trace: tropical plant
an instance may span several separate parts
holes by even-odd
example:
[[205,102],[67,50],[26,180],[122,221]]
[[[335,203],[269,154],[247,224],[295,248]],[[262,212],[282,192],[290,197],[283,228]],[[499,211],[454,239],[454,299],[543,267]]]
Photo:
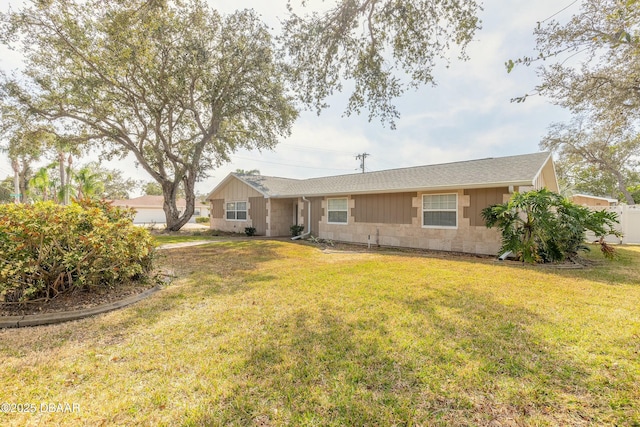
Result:
[[14,191],[14,181],[13,177],[8,176],[0,182],[0,203],[14,202],[15,198],[13,191]]
[[30,194],[35,196],[43,201],[47,201],[54,197],[56,192],[54,184],[51,179],[49,173],[49,167],[42,167],[36,172],[29,182],[32,189]]
[[[621,236],[614,226],[618,223],[616,213],[605,211],[592,211],[587,208],[576,205],[560,195],[545,189],[520,193],[516,193],[508,202],[487,207],[481,212],[488,228],[496,227],[501,230],[502,240],[501,253],[511,252],[521,261],[531,263],[556,262],[574,258],[582,250],[589,250],[584,244],[587,229],[600,238],[609,235]],[[599,239],[604,255],[612,252],[603,239]]]
[[92,198],[98,197],[104,192],[104,183],[102,179],[103,178],[99,173],[94,171],[89,166],[85,166],[73,173],[73,180],[75,181],[76,197],[77,199]]
[[110,169],[103,166],[98,162],[91,162],[83,166],[89,169],[91,173],[97,176],[94,180],[100,181],[99,193],[94,194],[98,197],[110,200],[117,199],[129,199],[130,193],[140,187],[141,182],[131,178],[126,178],[121,170],[117,169]]

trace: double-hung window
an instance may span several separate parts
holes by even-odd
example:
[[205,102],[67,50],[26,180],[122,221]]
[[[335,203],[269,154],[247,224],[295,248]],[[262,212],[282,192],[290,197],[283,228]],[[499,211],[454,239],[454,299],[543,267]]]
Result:
[[347,198],[333,198],[327,200],[328,223],[333,224],[347,224],[348,220],[348,202]]
[[231,202],[226,204],[226,220],[235,220],[242,221],[247,219],[247,202]]
[[423,195],[423,227],[444,228],[457,228],[457,194],[445,194]]

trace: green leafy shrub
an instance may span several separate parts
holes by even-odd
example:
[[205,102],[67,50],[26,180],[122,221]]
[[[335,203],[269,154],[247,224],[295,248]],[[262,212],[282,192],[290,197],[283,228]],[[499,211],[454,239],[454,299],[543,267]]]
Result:
[[205,216],[199,216],[201,217],[196,217],[196,223],[209,223],[210,221],[209,217]]
[[134,210],[115,207],[104,201],[81,200],[65,207],[51,202],[39,202],[32,205],[20,204],[10,204],[0,205],[0,301],[20,301],[51,298],[63,292],[102,286],[114,286],[125,281],[145,278],[152,267],[154,245],[150,233],[144,229],[133,225]]
[[295,237],[296,236],[300,235],[304,230],[304,226],[300,225],[292,225],[290,228],[291,235]]
[[[587,208],[577,205],[560,195],[545,189],[541,190],[517,193],[506,203],[494,205],[483,209],[482,214],[488,228],[495,227],[500,228],[502,235],[502,243],[501,252],[511,252],[520,260],[531,263],[556,262],[574,258],[582,250],[588,250],[588,247],[584,244],[587,230],[594,232],[599,238],[608,235],[620,236],[614,225],[618,223],[616,213],[604,211],[592,211]],[[608,257],[612,257],[615,250],[600,238],[601,250]]]
[[254,227],[246,227],[245,230],[245,234],[250,237],[255,235],[256,233],[256,228]]

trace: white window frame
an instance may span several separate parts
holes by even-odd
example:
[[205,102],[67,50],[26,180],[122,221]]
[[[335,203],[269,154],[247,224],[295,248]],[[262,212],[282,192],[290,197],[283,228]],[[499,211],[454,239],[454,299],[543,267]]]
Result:
[[[458,193],[439,193],[435,194],[422,194],[422,228],[450,229],[457,229],[459,220],[458,219]],[[425,212],[455,212],[455,226],[435,225],[425,225]],[[425,200],[427,197],[438,196],[444,196],[446,195],[455,195],[455,209],[427,209],[423,206],[425,206]]]
[[[225,203],[225,219],[228,221],[248,221],[248,203],[245,201],[230,201]],[[238,212],[245,212],[245,219],[238,219],[237,216]],[[244,203],[244,209],[238,209],[238,203]],[[229,218],[229,213],[234,211],[234,218]],[[234,209],[229,209],[230,204],[234,204]]]
[[[327,224],[346,225],[348,224],[349,216],[349,199],[346,197],[340,197],[338,198],[328,198],[327,201]],[[334,222],[330,221],[330,212],[346,212],[346,220],[343,222]],[[332,200],[345,200],[346,202],[346,209],[342,210],[341,208],[340,210],[334,209],[330,210],[330,201]]]

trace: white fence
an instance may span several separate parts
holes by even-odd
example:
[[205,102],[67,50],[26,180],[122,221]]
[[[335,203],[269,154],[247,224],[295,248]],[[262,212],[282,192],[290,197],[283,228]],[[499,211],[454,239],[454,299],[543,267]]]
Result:
[[605,241],[612,243],[619,243],[640,244],[640,205],[621,205],[618,206],[607,208],[609,211],[618,213],[618,219],[620,223],[617,229],[622,232],[623,236],[621,239],[614,236],[608,236]]

